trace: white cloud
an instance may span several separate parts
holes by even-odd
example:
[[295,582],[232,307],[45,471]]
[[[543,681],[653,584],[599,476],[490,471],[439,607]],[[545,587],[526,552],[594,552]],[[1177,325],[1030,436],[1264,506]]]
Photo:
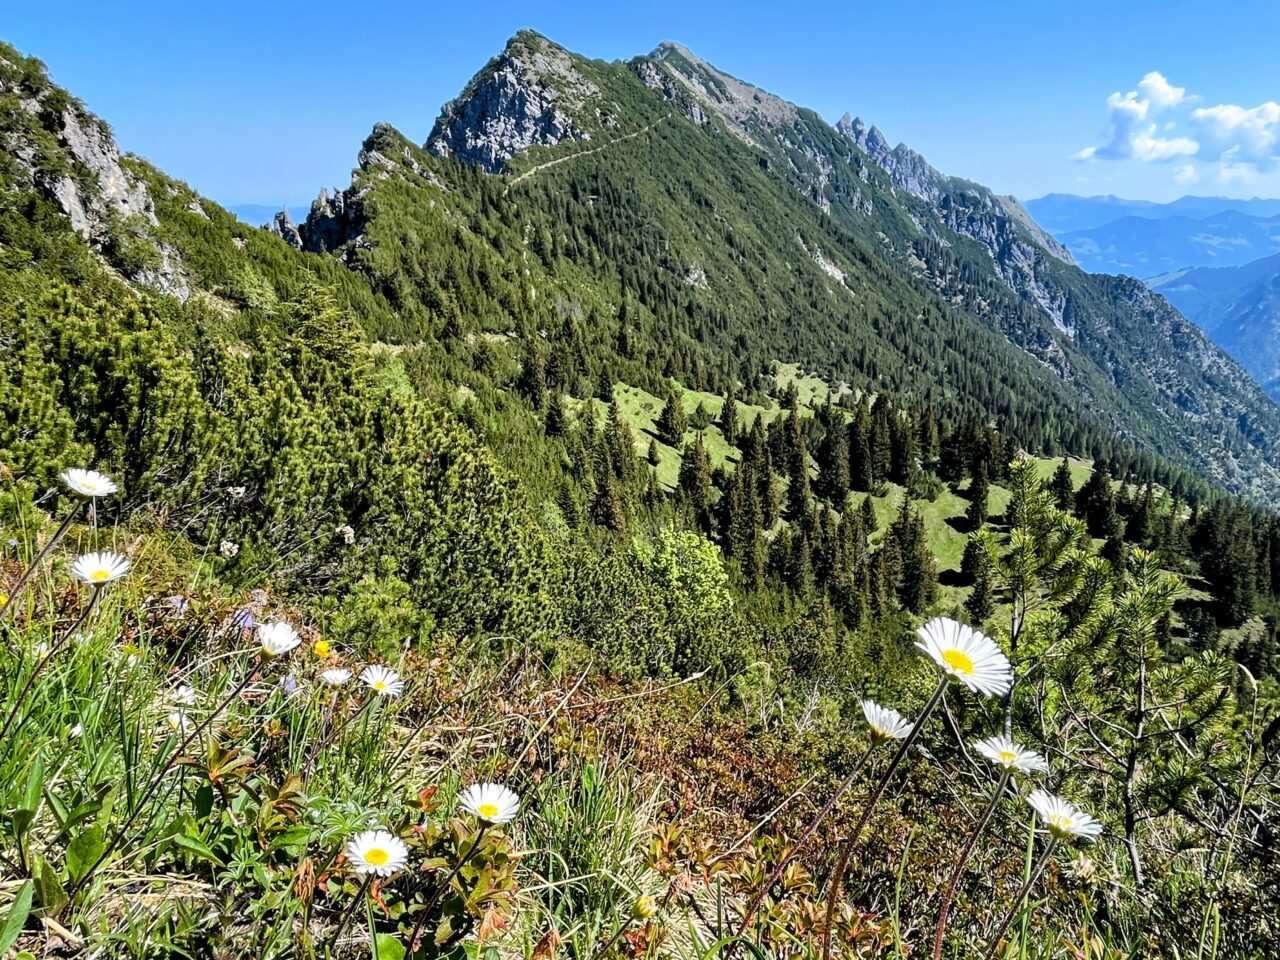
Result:
[[[1194,155],[1199,151],[1199,142],[1187,137],[1159,137],[1154,116],[1188,100],[1185,87],[1173,87],[1161,73],[1153,71],[1142,78],[1136,89],[1126,93],[1114,92],[1107,98],[1110,126],[1107,143],[1085,148],[1073,155],[1074,159],[1085,160],[1134,158],[1144,162],[1156,162]],[[1163,128],[1167,132],[1173,129],[1174,124],[1166,123]]]
[[1255,164],[1244,162],[1224,162],[1219,164],[1217,179],[1221,184],[1246,184],[1256,182],[1260,176],[1258,168]]
[[[1188,93],[1186,88],[1173,86],[1161,73],[1153,71],[1145,75],[1132,91],[1112,93],[1106,100],[1109,124],[1105,142],[1079,150],[1072,158],[1083,161],[1132,160],[1144,163],[1183,161],[1175,170],[1174,181],[1183,185],[1197,182],[1203,174],[1212,172],[1222,184],[1254,183],[1263,175],[1280,170],[1280,102],[1269,100],[1251,108],[1226,103],[1192,108],[1203,99]],[[1180,133],[1179,123],[1190,128]]]
[[1149,101],[1154,112],[1169,108],[1178,104],[1186,99],[1186,87],[1173,87],[1160,72],[1152,71],[1143,77],[1138,86],[1138,91],[1145,99]]
[[1268,101],[1252,109],[1230,104],[1223,104],[1194,110],[1191,115],[1207,144],[1213,148],[1224,165],[1235,166],[1248,163],[1265,169],[1280,161],[1280,103]]

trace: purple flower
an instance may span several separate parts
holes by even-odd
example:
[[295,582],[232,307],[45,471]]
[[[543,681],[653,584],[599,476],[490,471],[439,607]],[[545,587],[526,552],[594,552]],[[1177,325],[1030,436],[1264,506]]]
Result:
[[280,680],[279,685],[281,689],[287,696],[291,696],[297,689],[298,684],[296,678],[291,674],[285,676]]
[[170,615],[181,616],[186,613],[189,607],[189,601],[184,595],[174,595],[167,598],[166,602],[169,608]]
[[232,623],[235,627],[246,630],[255,628],[256,622],[255,618],[251,610],[247,607],[243,607],[237,611],[233,617]]

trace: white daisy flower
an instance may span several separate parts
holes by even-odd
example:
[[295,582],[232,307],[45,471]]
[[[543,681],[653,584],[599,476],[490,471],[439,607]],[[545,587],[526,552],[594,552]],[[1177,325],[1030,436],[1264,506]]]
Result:
[[60,474],[60,478],[71,491],[80,496],[87,498],[97,498],[112,495],[118,491],[118,486],[106,475],[97,471],[79,468],[71,468]]
[[80,722],[73,726],[69,732],[69,737],[72,739],[80,738],[83,734],[83,726]]
[[169,727],[178,734],[184,736],[190,732],[191,728],[191,723],[183,710],[173,710],[168,715],[166,719]]
[[883,707],[870,700],[862,700],[861,706],[871,730],[872,738],[878,745],[897,739],[902,739],[908,736],[912,728],[912,723],[904,718],[897,710]]
[[1008,660],[993,639],[955,620],[939,616],[916,630],[920,639],[916,647],[929,656],[944,673],[975,692],[991,696],[1003,696],[1012,686],[1012,669]]
[[352,673],[351,669],[341,668],[331,668],[324,670],[321,674],[321,679],[327,684],[333,686],[340,686],[344,685],[351,679]]
[[78,579],[91,586],[100,587],[123,577],[131,567],[130,561],[122,555],[111,552],[96,552],[85,554],[77,558],[71,565],[71,573]]
[[345,852],[348,859],[357,873],[361,875],[390,876],[403,868],[407,862],[408,852],[406,845],[400,839],[384,829],[364,831],[352,838],[346,845]]
[[382,696],[398,696],[404,691],[404,682],[395,670],[385,666],[376,664],[366,667],[360,675],[360,680],[378,694]]
[[192,686],[186,684],[182,684],[173,690],[170,699],[173,704],[183,706],[194,706],[196,702],[196,692]]
[[268,660],[287,653],[299,645],[300,638],[297,632],[288,622],[275,622],[258,625],[258,633],[261,655]]
[[1060,839],[1082,838],[1095,843],[1103,828],[1099,822],[1067,800],[1037,788],[1026,799],[1043,821],[1054,838]]
[[1048,770],[1048,764],[1039,753],[1026,749],[1015,743],[1008,736],[996,735],[977,742],[974,747],[988,759],[1008,772],[1024,774]]
[[479,783],[467,787],[459,797],[459,804],[462,809],[489,825],[500,825],[509,822],[518,814],[521,802],[518,795],[503,785],[492,783]]

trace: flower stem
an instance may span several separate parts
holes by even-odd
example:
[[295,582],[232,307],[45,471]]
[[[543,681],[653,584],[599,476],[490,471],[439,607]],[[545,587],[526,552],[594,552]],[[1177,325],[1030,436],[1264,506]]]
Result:
[[943,894],[938,922],[935,932],[933,955],[934,960],[941,960],[942,948],[948,915],[956,889],[977,841],[990,821],[1001,799],[1011,776],[1009,771],[1005,769],[991,798],[978,823],[968,840],[959,858]]
[[872,754],[874,747],[869,747],[858,761],[845,779],[839,785],[827,802],[801,833],[795,844],[780,860],[770,875],[757,892],[745,911],[734,941],[727,950],[726,959],[731,958],[737,944],[741,940],[767,894],[778,880],[787,866],[831,812],[839,798],[847,791]]
[[7,612],[13,607],[19,595],[31,579],[44,560],[48,555],[67,533],[80,511],[78,504],[71,511],[50,539],[39,551],[29,566],[14,585],[7,599],[0,607],[0,614]]
[[101,853],[85,873],[68,891],[67,910],[71,907],[76,893],[87,883],[93,873],[108,857],[125,837],[176,761],[186,750],[192,742],[198,738],[247,687],[254,677],[261,660],[259,655],[251,664],[244,678],[215,708],[208,717],[192,730],[183,741],[169,756],[160,770],[152,780],[126,820],[104,847]]
[[829,960],[831,932],[833,928],[836,908],[844,875],[852,850],[894,774],[911,747],[918,738],[928,718],[942,700],[950,681],[945,675],[940,678],[939,683],[907,737],[903,739],[889,766],[870,797],[854,829],[843,845],[836,869],[830,880],[826,916],[822,934],[822,960]]
[[409,948],[411,953],[415,951],[418,938],[428,915],[434,909],[445,892],[464,867],[479,849],[481,842],[490,826],[489,823],[481,821],[480,828],[473,843],[466,853],[444,880],[436,889],[430,900],[425,903],[413,928],[408,941]]
[[35,682],[55,655],[67,644],[75,633],[81,628],[95,608],[100,596],[101,588],[94,587],[89,600],[79,616],[69,629],[61,636],[36,665],[23,687],[15,699],[12,707],[0,729],[0,743],[3,742],[13,723],[19,714],[25,700]]
[[[366,893],[373,879],[373,873],[366,875],[354,898],[343,912],[336,928],[325,947],[326,956],[330,955],[337,942],[346,928],[357,904],[363,901]],[[370,930],[371,938],[374,932]]]
[[[351,713],[331,729],[327,737],[315,745],[302,768],[301,776],[305,783],[316,760],[321,753],[336,740],[341,733],[357,718],[364,714],[378,697],[374,695],[370,695],[355,712]],[[333,715],[330,711],[330,720]]]
[[1047,844],[1041,859],[1037,862],[1018,893],[991,941],[987,951],[984,955],[984,960],[991,960],[994,956],[1003,937],[1013,920],[1017,915],[1025,898],[1048,864],[1058,841],[1056,837],[1051,836]]

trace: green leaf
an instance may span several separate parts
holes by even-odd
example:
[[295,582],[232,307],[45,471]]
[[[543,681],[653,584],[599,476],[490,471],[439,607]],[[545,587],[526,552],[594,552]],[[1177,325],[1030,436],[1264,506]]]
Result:
[[172,838],[175,845],[196,857],[220,867],[226,866],[224,862],[207,846],[200,840],[184,835],[179,834]]
[[24,794],[23,809],[31,811],[33,815],[39,810],[44,781],[44,764],[42,759],[37,757],[28,777]]
[[102,827],[94,826],[79,833],[68,846],[66,859],[68,875],[73,883],[78,883],[88,872],[102,854],[105,847],[105,835]]
[[42,915],[56,915],[69,900],[57,871],[44,857],[36,855],[33,865],[33,876],[36,897]]
[[19,889],[18,893],[3,923],[0,927],[0,955],[4,954],[13,946],[24,927],[30,912],[33,896],[34,888],[31,880],[27,880]]
[[376,937],[374,946],[376,960],[403,960],[406,954],[406,947],[399,939],[390,934],[380,932]]
[[438,948],[450,939],[453,933],[452,919],[446,916],[441,922],[438,927],[435,934],[435,943]]

